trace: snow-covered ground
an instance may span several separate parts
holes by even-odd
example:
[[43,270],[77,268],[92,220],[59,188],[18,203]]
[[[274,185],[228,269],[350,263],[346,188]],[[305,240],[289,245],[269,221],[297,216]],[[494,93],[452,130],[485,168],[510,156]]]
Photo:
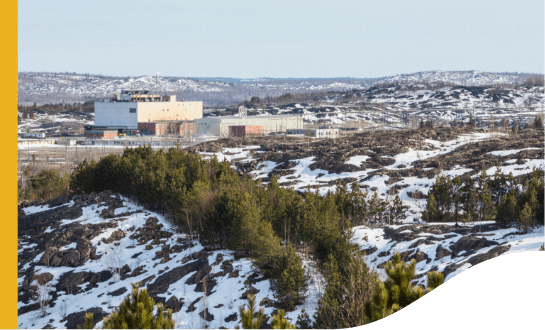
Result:
[[[402,252],[412,249],[409,247],[420,240],[424,240],[431,237],[433,244],[419,244],[416,249],[426,254],[430,261],[422,260],[416,264],[416,275],[424,274],[431,270],[442,271],[449,265],[461,265],[461,267],[448,274],[445,279],[447,281],[457,274],[472,266],[468,261],[471,257],[488,252],[499,245],[494,245],[480,249],[468,255],[461,252],[454,258],[449,255],[437,259],[436,254],[438,246],[447,248],[465,235],[449,233],[450,238],[444,238],[448,235],[442,234],[422,233],[415,239],[401,242],[384,238],[384,228],[371,228],[364,226],[354,227],[354,235],[352,242],[357,243],[362,249],[377,248],[374,252],[364,257],[367,264],[378,272],[383,279],[387,277],[384,269],[377,267],[389,260],[395,252]],[[482,222],[467,226],[473,228],[476,233],[473,237],[480,238],[485,238],[490,241],[510,246],[505,254],[528,251],[538,251],[545,241],[544,226],[539,227],[533,231],[526,234],[517,234],[517,228],[508,228],[489,231],[479,236],[479,226],[494,222]],[[425,285],[427,278],[423,275],[417,283]],[[403,224],[399,226],[390,226],[394,228],[402,228]]]
[[[163,226],[163,230],[173,234],[170,238],[162,240],[162,244],[175,245],[179,239],[187,240],[186,236],[177,232],[170,223],[159,214],[145,210],[123,197],[123,206],[114,211],[119,217],[117,227],[105,229],[102,233],[92,239],[92,245],[97,247],[96,254],[103,256],[97,260],[88,260],[82,267],[52,267],[35,264],[35,273],[50,272],[53,276],[51,291],[56,291],[55,287],[62,275],[71,272],[87,272],[98,273],[109,269],[108,256],[114,254],[133,270],[143,266],[142,274],[117,281],[111,280],[97,283],[98,287],[87,289],[82,285],[83,292],[75,295],[60,291],[53,307],[47,308],[47,316],[42,318],[40,309],[25,313],[18,316],[19,328],[42,328],[48,324],[56,328],[64,328],[66,321],[62,321],[66,315],[87,310],[93,307],[101,307],[105,313],[111,313],[114,306],[118,306],[130,292],[132,282],[142,281],[151,276],[159,277],[162,272],[187,264],[181,261],[194,253],[203,251],[203,247],[195,240],[195,245],[178,253],[171,253],[169,262],[162,263],[152,260],[161,249],[161,245],[152,245],[151,249],[146,248],[146,244],[137,245],[135,240],[130,239],[131,228],[142,228],[149,217],[156,217]],[[236,326],[239,320],[226,323],[225,318],[234,313],[238,314],[238,306],[247,300],[241,299],[242,293],[250,287],[243,282],[257,270],[249,258],[234,259],[233,251],[227,250],[212,251],[208,257],[208,264],[212,265],[211,273],[221,272],[221,263],[213,266],[218,254],[223,254],[223,260],[232,260],[232,267],[239,272],[237,277],[223,276],[215,277],[216,283],[211,293],[206,299],[206,307],[209,313],[214,315],[214,320],[206,323],[209,328],[225,327],[232,328]],[[191,272],[169,286],[167,292],[158,296],[168,299],[172,296],[185,299],[181,310],[174,314],[177,328],[201,328],[203,319],[198,315],[203,309],[202,300],[195,305],[197,309],[193,312],[188,312],[189,305],[204,293],[195,291],[197,284],[185,284],[188,278],[196,273]],[[312,262],[305,260],[305,267],[313,280],[309,285],[308,298],[293,311],[285,313],[294,323],[303,307],[311,317],[317,305],[317,300],[324,287],[323,279],[317,274]],[[63,220],[57,231],[70,224],[95,224],[113,221],[110,219],[103,219],[98,214],[107,207],[92,205],[82,207],[82,216],[72,220]],[[269,280],[262,280],[251,286],[260,291],[256,295],[256,301],[261,302],[263,298],[274,299]],[[119,241],[119,247],[100,242],[119,228],[128,234]],[[52,209],[46,205],[28,207],[23,210],[28,214],[34,214]],[[19,254],[35,246],[26,244],[23,239]],[[107,294],[123,288],[128,289],[122,295],[114,296]],[[140,213],[133,213],[128,216],[119,216],[123,212],[133,212],[137,210],[144,210]],[[64,246],[64,250],[75,249],[76,243]],[[273,313],[274,307],[265,307],[265,314]],[[25,304],[19,301],[18,309],[33,303]],[[43,253],[34,258],[35,263],[42,257]],[[22,284],[24,276],[17,281]],[[72,200],[67,206],[74,205]],[[47,232],[54,231],[49,227]],[[153,283],[153,278],[147,284]]]

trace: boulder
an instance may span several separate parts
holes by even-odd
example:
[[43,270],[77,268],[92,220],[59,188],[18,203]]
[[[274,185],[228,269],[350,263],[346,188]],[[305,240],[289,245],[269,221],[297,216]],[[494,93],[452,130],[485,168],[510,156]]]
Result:
[[207,307],[205,310],[200,312],[199,314],[201,318],[209,322],[214,320],[214,315],[210,313],[209,312]]
[[98,322],[102,321],[104,317],[109,315],[101,310],[103,309],[99,307],[93,307],[83,311],[70,314],[63,319],[63,321],[66,321],[65,327],[68,329],[77,329],[79,325],[84,323],[85,319],[85,315],[88,313],[93,313],[93,326],[95,326]]
[[490,241],[484,238],[479,238],[471,236],[462,237],[456,242],[450,248],[452,252],[451,255],[453,259],[457,257],[458,253],[462,251],[466,251],[466,255],[471,254],[478,250],[494,245],[498,245],[498,242]]

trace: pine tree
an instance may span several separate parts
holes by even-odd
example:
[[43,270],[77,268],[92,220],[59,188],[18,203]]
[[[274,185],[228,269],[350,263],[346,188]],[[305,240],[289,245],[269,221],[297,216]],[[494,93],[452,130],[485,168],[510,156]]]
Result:
[[533,214],[532,209],[528,203],[525,203],[517,219],[517,225],[519,229],[520,230],[524,230],[526,233],[531,226],[533,222]]
[[[132,283],[132,292],[123,301],[120,306],[116,308],[116,311],[103,319],[103,329],[173,329],[175,325],[172,315],[172,310],[168,309],[166,318],[164,306],[160,303],[156,305],[153,298],[149,297],[146,289],[140,289],[140,284]],[[93,313],[87,313],[85,318],[85,322],[81,327],[88,328],[90,324],[92,329]],[[153,313],[157,306],[155,316]]]
[[299,329],[311,329],[312,327],[312,323],[308,314],[305,310],[306,309],[302,309],[301,314],[299,314],[295,325]]
[[304,299],[306,288],[306,279],[302,263],[299,256],[295,254],[293,247],[289,244],[285,253],[279,269],[283,270],[278,280],[274,279],[273,281],[273,288],[276,289],[275,298],[277,300],[280,307],[290,310],[298,303]]
[[80,329],[93,329],[94,327],[93,322],[94,314],[92,313],[86,313],[84,323],[77,326],[79,330]]
[[516,221],[518,212],[517,203],[517,189],[510,189],[503,197],[498,207],[496,221],[504,224],[508,224]]
[[255,311],[255,295],[251,294],[248,294],[247,299],[247,304],[248,308],[243,308],[243,304],[239,306],[240,316],[242,323],[242,329],[259,329],[264,319],[264,310],[261,306],[256,314]]
[[391,260],[387,262],[385,269],[388,277],[385,283],[377,279],[374,292],[372,298],[365,303],[365,313],[369,322],[373,322],[392,314],[405,307],[440,285],[444,282],[443,275],[437,272],[431,272],[427,274],[428,280],[428,288],[424,290],[419,286],[413,287],[411,282],[415,277],[415,271],[416,261],[414,260],[407,264],[401,260],[401,255],[397,252]]
[[432,193],[431,192],[428,198],[426,212],[427,218],[427,222],[433,222],[435,219],[437,212],[437,205],[434,194]]
[[280,309],[275,317],[272,319],[271,324],[273,329],[295,329],[296,327],[289,322],[285,317],[285,311],[282,309]]

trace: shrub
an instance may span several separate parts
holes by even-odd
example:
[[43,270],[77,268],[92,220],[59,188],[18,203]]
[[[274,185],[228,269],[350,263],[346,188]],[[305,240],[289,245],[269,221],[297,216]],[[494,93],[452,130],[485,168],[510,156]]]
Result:
[[[103,329],[173,329],[175,324],[172,315],[172,310],[168,309],[165,317],[165,309],[161,303],[156,305],[153,298],[149,297],[146,289],[140,289],[140,284],[136,284],[132,283],[132,292],[123,301],[119,307],[117,307],[115,312],[103,319]],[[85,322],[77,327],[81,329],[93,329],[93,313],[86,313]],[[157,306],[157,310],[154,316],[153,312]]]
[[271,324],[273,329],[295,329],[296,327],[289,322],[285,317],[285,312],[283,309],[279,309],[281,310],[278,310],[278,314],[272,319]]
[[385,269],[388,278],[384,282],[377,280],[375,284],[375,289],[371,299],[365,303],[365,312],[368,322],[373,322],[392,314],[405,307],[440,285],[444,282],[442,273],[432,272],[428,273],[428,288],[424,290],[419,286],[415,287],[410,283],[415,277],[415,272],[416,261],[414,260],[407,264],[402,261],[400,253],[396,253],[392,259],[387,262]]
[[240,316],[242,321],[242,325],[243,329],[259,329],[264,319],[264,310],[261,306],[256,314],[255,309],[255,295],[251,294],[248,294],[247,299],[247,304],[248,308],[244,308],[243,304],[239,306]]

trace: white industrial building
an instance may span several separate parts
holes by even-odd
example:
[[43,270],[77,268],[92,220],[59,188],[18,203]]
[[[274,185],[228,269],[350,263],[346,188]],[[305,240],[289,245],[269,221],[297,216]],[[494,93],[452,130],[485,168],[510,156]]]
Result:
[[334,139],[340,137],[340,133],[339,129],[335,128],[327,127],[320,127],[316,129],[314,128],[310,129],[291,129],[287,130],[287,134],[303,135],[315,138],[330,138]]
[[229,137],[229,126],[262,126],[264,135],[276,132],[285,132],[289,129],[294,129],[303,128],[303,120],[300,116],[280,115],[272,115],[268,116],[229,116],[207,117],[195,120],[195,133],[198,135],[203,135],[225,137]]
[[95,102],[95,126],[116,129],[138,129],[138,123],[164,121],[185,121],[198,119],[203,117],[203,106],[202,102],[177,102],[175,95],[164,96],[156,95],[152,95],[146,90],[144,91],[124,91],[115,94],[113,99],[108,102]]

